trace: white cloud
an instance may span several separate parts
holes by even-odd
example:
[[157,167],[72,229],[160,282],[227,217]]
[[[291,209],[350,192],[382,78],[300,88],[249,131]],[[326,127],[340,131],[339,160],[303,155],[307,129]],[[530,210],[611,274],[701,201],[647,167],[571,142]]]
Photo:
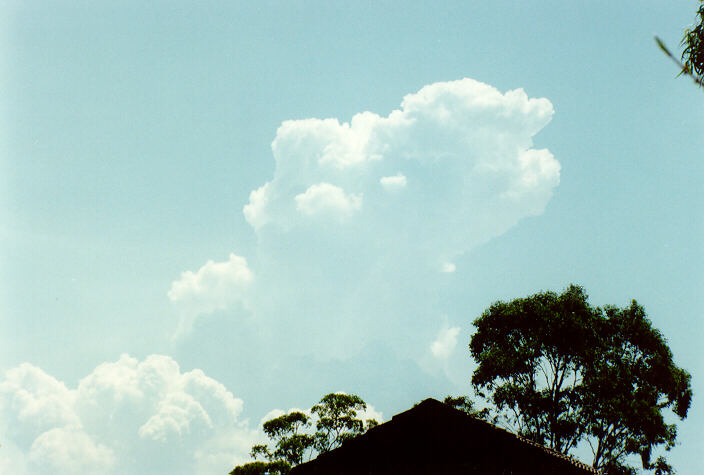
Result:
[[149,438],[160,441],[166,441],[169,436],[180,437],[190,432],[191,427],[198,422],[207,426],[212,426],[212,422],[207,413],[203,408],[192,396],[182,393],[170,394],[158,403],[157,413],[151,417],[145,424],[140,427],[138,432],[140,437],[145,438]]
[[445,273],[453,273],[456,271],[456,267],[455,263],[447,262],[443,264],[442,268],[442,272]]
[[217,310],[225,309],[237,302],[244,304],[247,290],[254,278],[245,258],[230,253],[229,260],[222,262],[207,261],[197,272],[187,271],[183,272],[180,279],[173,282],[168,294],[169,299],[180,306],[182,314],[179,326],[174,337],[178,337],[190,331],[193,322],[198,315],[210,313]]
[[315,167],[319,166],[332,170],[342,170],[362,166],[368,162],[380,159],[373,133],[381,118],[370,111],[354,115],[350,123],[341,123],[336,119],[318,119],[290,120],[282,123],[272,144],[272,149],[277,160],[277,169],[287,173],[289,164],[296,161],[300,165]]
[[30,473],[150,473],[154,471],[174,473],[225,473],[247,457],[247,452],[258,436],[239,420],[243,404],[221,384],[197,370],[182,373],[174,360],[166,356],[152,355],[143,361],[124,355],[117,361],[102,364],[79,382],[76,389],[70,389],[38,368],[28,364],[9,370],[0,384],[0,431],[3,435],[3,444],[11,448],[12,460],[0,459],[0,466],[23,467]]
[[228,261],[220,262],[209,261],[196,272],[188,271],[183,272],[180,279],[173,282],[168,294],[169,299],[175,302],[193,305],[199,309],[199,313],[207,313],[219,309],[225,308],[234,301],[242,299],[246,288],[253,279],[253,275],[247,264],[246,259],[231,253]]
[[20,443],[29,444],[40,434],[54,427],[61,426],[69,426],[78,424],[78,419],[73,410],[75,396],[75,392],[68,390],[65,385],[36,367],[28,363],[24,363],[17,367],[9,370],[0,384],[0,417],[5,420],[10,419],[14,421],[1,433]]
[[[336,119],[309,119],[283,122],[272,144],[276,166],[273,179],[252,193],[244,211],[245,217],[260,235],[272,227],[285,231],[312,226],[302,217],[326,210],[342,213],[359,212],[357,237],[378,234],[406,234],[419,229],[414,247],[451,257],[503,233],[524,217],[541,213],[559,182],[560,165],[547,150],[532,149],[532,137],[550,121],[554,110],[547,99],[529,98],[521,88],[503,94],[491,86],[469,79],[436,83],[404,97],[399,109],[384,117],[368,111],[355,115],[349,123],[341,123]],[[385,192],[404,188],[410,178],[415,186],[399,200],[377,192],[378,183]],[[366,205],[361,209],[361,195]]]
[[[277,349],[266,354],[273,365],[294,355],[315,354],[316,358],[349,358],[361,350],[371,337],[383,340],[401,358],[417,360],[428,354],[427,336],[437,328],[442,287],[449,285],[443,273],[453,272],[459,256],[515,226],[521,219],[542,213],[559,183],[561,166],[548,150],[533,148],[533,137],[552,120],[553,106],[546,98],[530,98],[521,88],[503,93],[493,87],[471,79],[434,83],[404,97],[398,109],[385,116],[366,111],[353,116],[348,123],[335,118],[284,121],[271,144],[275,167],[272,178],[251,193],[242,213],[257,235],[255,279],[247,280],[246,303],[252,318],[241,324],[242,332],[249,331],[251,347]],[[189,294],[203,312],[223,305],[222,301],[242,291],[224,293],[195,290],[198,273],[184,273],[180,292],[175,283],[169,295]]]
[[256,229],[265,224],[267,220],[265,212],[268,202],[268,197],[267,192],[269,183],[266,183],[258,189],[251,191],[248,204],[244,206],[243,211],[246,220],[252,227]]
[[346,216],[361,208],[362,202],[361,196],[351,195],[346,194],[344,190],[328,183],[321,183],[310,186],[304,193],[295,196],[296,207],[299,211],[308,216],[328,213],[339,216]]
[[[275,409],[271,410],[264,415],[261,419],[259,423],[260,426],[263,426],[264,423],[272,419],[294,412],[304,412],[303,410],[296,408],[292,408],[288,410],[290,411],[286,411],[279,409]],[[305,411],[305,413],[309,414],[310,410]]]
[[365,421],[369,419],[374,419],[380,424],[384,422],[384,418],[383,413],[379,411],[371,404],[367,403],[367,407],[364,411],[358,412],[358,418],[359,418]]
[[401,190],[407,186],[407,179],[405,175],[399,173],[392,176],[385,176],[380,179],[380,183],[385,190],[389,192],[395,192]]
[[20,448],[5,436],[2,441],[2,445],[0,448],[0,473],[5,474],[25,474],[30,473],[30,469],[27,467],[28,463],[28,451]]
[[444,328],[440,331],[435,339],[430,346],[430,349],[434,357],[440,359],[444,359],[448,358],[456,346],[458,336],[460,331],[460,327],[453,327],[449,328]]
[[33,469],[38,473],[69,473],[74,474],[111,473],[115,463],[114,451],[93,441],[87,434],[77,427],[61,427],[52,429],[41,434],[32,444],[29,455],[29,461]]

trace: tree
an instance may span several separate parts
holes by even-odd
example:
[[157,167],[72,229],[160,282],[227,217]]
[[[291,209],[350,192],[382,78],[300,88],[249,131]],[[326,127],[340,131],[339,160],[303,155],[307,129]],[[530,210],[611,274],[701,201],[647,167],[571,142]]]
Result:
[[310,411],[317,416],[315,440],[314,447],[319,454],[338,448],[343,442],[359,435],[378,424],[377,420],[371,419],[364,420],[358,418],[358,413],[367,409],[366,403],[359,396],[340,393],[332,393],[323,397]]
[[[262,458],[267,461],[254,461],[234,468],[229,474],[234,475],[244,475],[270,473],[281,474],[288,473],[292,467],[312,458],[316,454],[320,454],[338,447],[345,441],[363,433],[370,428],[375,426],[379,423],[373,419],[362,420],[359,414],[367,409],[367,405],[359,396],[340,393],[332,393],[323,397],[311,410],[311,416],[299,411],[291,412],[264,422],[263,427],[264,432],[273,444],[271,449],[266,445],[254,445],[250,453],[254,459]],[[314,421],[316,430],[313,434],[310,430]]]
[[655,40],[662,51],[680,66],[680,75],[684,74],[690,76],[700,87],[704,87],[704,0],[700,0],[701,4],[697,12],[698,22],[690,28],[686,29],[681,44],[684,48],[681,57],[681,61],[674,56],[665,45],[661,39],[656,36]]
[[478,394],[492,402],[498,417],[505,425],[527,438],[565,454],[572,452],[580,442],[586,441],[593,451],[593,467],[612,473],[628,473],[634,469],[626,464],[629,455],[640,455],[643,468],[666,474],[671,469],[663,456],[651,461],[652,452],[661,445],[670,450],[676,439],[676,426],[665,422],[663,411],[668,408],[681,419],[685,419],[691,400],[690,374],[675,365],[664,337],[652,325],[643,308],[635,301],[623,309],[612,306],[594,308],[589,305],[586,293],[581,287],[572,285],[561,294],[545,292],[507,302],[496,302],[473,322],[478,331],[471,337],[470,352],[479,365],[472,376],[472,383]]
[[480,410],[475,408],[474,402],[467,396],[459,396],[455,397],[447,395],[443,401],[443,403],[462,411],[474,417],[481,419],[488,420],[490,410],[486,408]]
[[283,461],[291,466],[295,466],[303,461],[306,452],[312,448],[315,439],[310,435],[302,432],[306,428],[310,426],[310,417],[301,412],[292,412],[264,422],[263,429],[266,435],[275,442],[274,450],[271,453],[266,445],[255,445],[252,449],[251,454],[253,457],[262,456],[272,461]]
[[676,425],[665,423],[661,410],[668,407],[681,419],[685,418],[691,403],[690,375],[673,364],[671,352],[660,332],[653,328],[643,308],[634,301],[627,308],[608,307],[604,309],[604,325],[598,335],[602,340],[598,356],[592,360],[594,365],[585,372],[583,403],[590,410],[584,413],[588,433],[594,441],[595,465],[621,467],[623,457],[629,453],[637,453],[641,455],[643,467],[655,469],[660,472],[669,470],[666,460],[661,456],[652,464],[650,460],[653,448],[664,444],[667,450],[674,446],[676,435]]

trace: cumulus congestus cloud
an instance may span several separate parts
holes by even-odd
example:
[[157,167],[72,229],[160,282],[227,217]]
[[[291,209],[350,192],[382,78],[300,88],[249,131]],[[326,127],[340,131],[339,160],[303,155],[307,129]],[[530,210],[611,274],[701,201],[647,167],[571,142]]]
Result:
[[380,339],[394,346],[397,351],[411,357],[425,352],[440,328],[436,291],[439,279],[447,279],[456,269],[457,256],[507,231],[523,218],[541,214],[559,182],[560,164],[547,149],[534,149],[532,138],[552,119],[553,107],[546,98],[529,98],[521,88],[504,93],[478,81],[467,79],[432,84],[404,97],[399,109],[384,117],[372,112],[361,112],[345,123],[333,118],[283,121],[271,145],[276,167],[272,179],[252,191],[242,213],[259,238],[253,273],[258,277],[246,289],[248,309],[268,339],[261,351],[271,350],[271,357],[291,351],[308,351],[323,355],[344,357],[358,351],[366,341]]

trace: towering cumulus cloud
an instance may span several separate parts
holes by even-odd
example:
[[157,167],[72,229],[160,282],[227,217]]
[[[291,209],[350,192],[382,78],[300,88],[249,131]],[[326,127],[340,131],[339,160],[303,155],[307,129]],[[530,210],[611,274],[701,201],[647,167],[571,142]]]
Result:
[[[272,349],[272,357],[292,351],[313,352],[321,356],[349,357],[374,338],[383,341],[410,358],[425,352],[440,328],[437,289],[442,279],[449,280],[457,268],[457,256],[507,231],[522,218],[541,214],[559,182],[560,165],[548,150],[533,148],[532,138],[551,120],[554,108],[546,98],[529,98],[521,88],[504,93],[472,79],[431,84],[404,98],[399,109],[384,117],[369,111],[356,114],[349,123],[330,118],[283,121],[271,145],[276,167],[272,179],[252,191],[242,213],[258,236],[255,278],[245,291],[248,308],[267,339],[257,351]],[[437,346],[439,355],[444,355],[447,344]]]

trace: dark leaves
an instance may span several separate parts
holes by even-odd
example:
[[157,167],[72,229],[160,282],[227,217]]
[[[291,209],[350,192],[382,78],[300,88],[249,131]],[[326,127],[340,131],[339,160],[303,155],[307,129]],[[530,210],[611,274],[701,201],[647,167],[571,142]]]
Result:
[[477,409],[474,407],[474,403],[468,396],[460,396],[456,397],[448,396],[442,401],[446,404],[454,408],[462,411],[474,417],[485,420],[489,420],[489,409],[486,408],[482,409]]
[[[561,294],[545,292],[508,302],[496,302],[474,322],[477,330],[470,343],[470,350],[478,365],[472,379],[475,390],[493,403],[505,422],[524,436],[564,453],[569,453],[580,440],[589,439],[594,451],[594,466],[610,473],[630,473],[623,461],[628,454],[640,454],[644,467],[657,467],[650,460],[652,449],[658,446],[671,447],[676,437],[675,427],[665,423],[662,411],[668,407],[681,418],[686,417],[692,396],[689,374],[675,365],[667,342],[647,317],[645,310],[635,300],[626,308],[612,307],[592,308],[583,289],[573,285]],[[665,458],[657,458],[658,469],[665,473]]]
[[704,1],[697,11],[698,23],[691,28],[686,30],[681,43],[684,47],[682,55],[682,60],[684,64],[683,73],[698,76],[700,78],[704,77]]
[[697,11],[698,23],[685,31],[681,44],[684,48],[681,57],[681,61],[676,58],[665,45],[661,39],[656,36],[655,40],[659,48],[679,66],[680,70],[680,75],[684,74],[691,77],[700,87],[704,87],[704,0],[700,0],[702,4]]

